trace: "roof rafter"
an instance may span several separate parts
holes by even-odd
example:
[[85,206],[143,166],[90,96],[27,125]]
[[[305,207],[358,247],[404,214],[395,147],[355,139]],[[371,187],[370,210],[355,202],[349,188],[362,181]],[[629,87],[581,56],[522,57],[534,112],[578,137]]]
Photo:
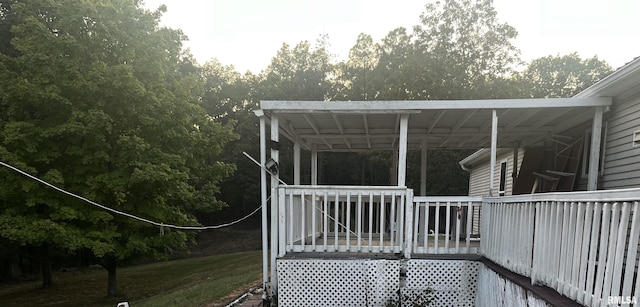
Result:
[[[342,122],[338,117],[338,115],[334,114],[332,114],[332,117],[341,134],[344,134],[344,127]],[[347,146],[347,147],[351,148],[351,144],[349,140],[345,136],[343,139]]]
[[363,117],[365,132],[365,137],[369,148],[371,148],[372,147],[370,138],[369,131],[368,119],[366,114],[364,114]]
[[320,130],[317,126],[317,125],[313,119],[308,116],[310,115],[304,114],[303,115],[303,116],[309,125],[315,132],[318,136],[321,136],[321,140],[330,148],[334,147],[333,146],[325,140],[322,136],[320,132]]

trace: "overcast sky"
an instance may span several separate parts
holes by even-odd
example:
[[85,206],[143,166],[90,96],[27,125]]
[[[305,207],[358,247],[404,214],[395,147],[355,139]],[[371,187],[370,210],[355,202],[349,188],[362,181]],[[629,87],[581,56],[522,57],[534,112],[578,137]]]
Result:
[[[410,29],[419,23],[419,16],[424,10],[424,5],[431,0],[190,0],[145,0],[145,6],[154,10],[162,4],[167,5],[167,12],[162,16],[161,25],[181,29],[190,39],[184,44],[201,64],[215,57],[224,65],[233,65],[240,72],[250,71],[257,73],[265,69],[284,42],[292,46],[304,40],[314,42],[322,34],[329,35],[330,51],[339,60],[345,59],[360,33],[371,34],[377,43],[390,31],[400,26]],[[526,61],[548,55],[564,55],[575,51],[583,58],[595,56],[606,61],[615,69],[640,55],[640,0],[493,0],[500,21],[506,22],[517,29],[519,34],[515,44],[521,51],[522,58]]]

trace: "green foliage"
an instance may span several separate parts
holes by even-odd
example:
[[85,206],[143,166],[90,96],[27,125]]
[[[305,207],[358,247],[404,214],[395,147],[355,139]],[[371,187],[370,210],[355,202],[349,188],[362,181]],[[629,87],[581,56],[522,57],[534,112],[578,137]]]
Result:
[[576,52],[563,56],[550,56],[534,59],[523,73],[522,76],[525,95],[530,97],[545,98],[567,98],[575,95],[606,76],[612,72],[612,68],[605,62],[600,60],[595,56],[593,58],[581,59]]
[[[11,45],[17,52],[0,54],[0,147],[1,159],[59,186],[108,206],[149,219],[180,225],[196,225],[195,212],[218,210],[226,205],[216,198],[219,182],[233,173],[234,166],[219,160],[225,144],[236,138],[231,125],[223,125],[207,115],[199,100],[203,90],[199,70],[181,49],[182,32],[157,26],[161,11],[146,12],[134,0],[94,1],[46,1],[25,0],[12,4]],[[66,250],[89,249],[98,257],[106,256],[126,259],[139,254],[162,256],[168,249],[183,249],[194,235],[168,230],[161,236],[157,228],[119,216],[112,215],[29,181],[5,170],[0,171],[4,184],[0,189],[0,236],[24,244],[40,245],[47,242]]]
[[495,98],[495,94],[490,90],[495,79],[509,77],[515,67],[520,61],[518,56],[519,52],[512,42],[517,37],[517,31],[507,24],[498,21],[496,12],[490,0],[444,0],[427,4],[425,12],[420,16],[421,25],[414,27],[418,48],[429,63],[429,69],[438,76],[429,84],[437,89],[436,93],[427,95],[427,99],[462,99]]
[[331,91],[331,85],[329,81],[329,77],[333,69],[331,62],[331,57],[327,49],[327,37],[321,37],[318,41],[316,46],[312,48],[308,41],[303,41],[292,48],[286,44],[283,45],[262,75],[258,90],[257,97],[262,100],[317,100],[321,101],[329,98]]

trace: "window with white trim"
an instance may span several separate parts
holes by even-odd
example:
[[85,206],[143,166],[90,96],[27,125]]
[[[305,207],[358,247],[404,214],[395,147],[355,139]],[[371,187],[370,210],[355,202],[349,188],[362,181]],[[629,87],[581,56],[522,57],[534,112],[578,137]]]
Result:
[[639,148],[640,146],[640,130],[636,131],[635,131],[633,135],[633,139],[632,144],[633,148]]

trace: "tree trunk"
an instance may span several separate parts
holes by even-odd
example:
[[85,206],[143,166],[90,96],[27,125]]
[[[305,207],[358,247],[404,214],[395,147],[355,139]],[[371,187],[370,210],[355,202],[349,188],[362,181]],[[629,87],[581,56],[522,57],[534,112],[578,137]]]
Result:
[[12,281],[19,280],[22,275],[22,271],[20,265],[20,255],[17,248],[16,248],[14,252],[12,253],[10,265],[10,278]]
[[113,256],[106,256],[104,262],[104,266],[108,273],[107,297],[112,297],[116,295],[117,293],[116,275],[117,259]]
[[42,275],[42,288],[50,288],[52,285],[52,272],[50,259],[50,245],[47,243],[43,243],[40,247],[40,263]]

